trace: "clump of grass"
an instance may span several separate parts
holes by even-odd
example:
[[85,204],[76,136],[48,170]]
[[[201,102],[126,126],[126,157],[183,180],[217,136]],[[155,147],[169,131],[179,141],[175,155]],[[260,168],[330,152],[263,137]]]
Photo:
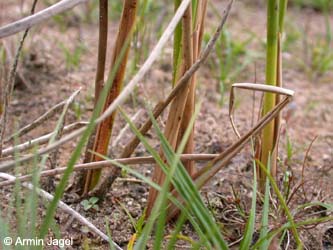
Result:
[[73,70],[78,68],[81,62],[81,59],[83,54],[86,50],[86,48],[84,44],[80,42],[75,46],[74,50],[72,50],[62,43],[59,45],[62,51],[65,58],[65,63],[67,71],[68,70]]
[[[254,34],[248,32],[248,37],[243,40],[235,39],[235,38],[229,28],[225,28],[222,32],[215,49],[216,53],[211,61],[212,64],[210,68],[215,74],[219,84],[219,89],[221,96],[219,104],[221,106],[225,103],[224,96],[231,84],[235,82],[236,78],[239,78],[240,74],[257,58],[261,56],[258,53],[250,49],[248,45],[252,42],[254,38]],[[221,16],[214,4],[209,4],[212,8],[215,15],[221,18]],[[205,36],[203,40],[207,40],[209,36]],[[247,33],[246,31],[243,32]]]
[[[290,19],[286,24],[287,33],[284,41],[283,48],[290,51],[290,50],[302,46],[301,57],[293,59],[300,65],[300,70],[305,71],[310,81],[316,81],[320,80],[324,82],[330,81],[325,76],[331,72],[333,68],[333,34],[332,25],[330,21],[333,6],[333,2],[331,0],[305,1],[293,1],[294,4],[301,4],[305,6],[310,6],[316,5],[320,6],[320,15],[322,19],[322,24],[326,31],[322,34],[309,34],[309,28],[311,24],[311,20],[305,22],[305,27],[300,30],[296,29],[299,27],[294,27]],[[290,46],[297,41],[301,41],[294,46]]]
[[314,39],[309,39],[307,32],[305,32],[303,40],[305,49],[305,61],[300,63],[302,64],[311,80],[316,80],[325,75],[329,71],[333,70],[333,44],[332,46],[333,38],[333,33],[331,24],[330,19],[330,12],[327,6],[324,10],[324,23],[326,32],[324,37],[318,36]]
[[[188,93],[189,88],[186,88],[175,98],[171,105],[170,110],[169,116],[167,120],[165,131],[165,136],[174,150],[177,146],[177,140],[179,131]],[[193,45],[191,36],[192,34],[192,6],[190,5],[187,9],[182,19],[182,32],[181,34],[182,38],[183,48],[177,50],[182,52],[183,61],[182,59],[184,70],[188,69],[193,61]],[[151,188],[149,193],[147,209],[147,215],[151,215],[153,207],[158,194],[157,190]],[[153,174],[153,181],[159,185],[163,184],[165,180],[165,176],[162,169],[156,167]],[[174,59],[174,63],[178,64],[178,59]],[[176,43],[179,39],[175,39]],[[173,74],[177,77],[177,73]]]
[[[165,182],[160,186],[141,174],[131,168],[111,160],[115,164],[160,191],[152,210],[151,215],[143,228],[139,237],[132,238],[129,245],[135,249],[140,249],[146,245],[150,236],[154,239],[152,243],[155,249],[161,249],[164,243],[168,247],[165,249],[173,249],[178,238],[183,239],[179,233],[187,218],[194,228],[200,239],[196,242],[186,238],[195,250],[201,247],[224,249],[229,249],[227,243],[223,238],[219,231],[220,226],[218,221],[211,222],[209,218],[213,218],[208,209],[200,205],[200,196],[197,184],[193,182],[179,159],[179,154],[183,148],[186,142],[186,138],[190,133],[190,129],[187,130],[184,138],[178,151],[174,152],[157,124],[153,119],[154,126],[160,139],[163,148],[167,163],[160,157],[159,153],[150,146],[147,140],[139,131],[122,110],[122,112],[125,118],[134,132],[140,139],[143,144],[163,170],[166,176]],[[239,244],[239,249],[267,249],[270,247],[278,247],[285,236],[285,232],[290,230],[294,236],[297,245],[297,249],[302,249],[302,243],[299,237],[298,231],[302,225],[307,225],[318,222],[333,220],[329,217],[324,218],[300,219],[296,222],[293,215],[297,210],[291,211],[287,204],[288,197],[284,196],[279,190],[277,183],[269,172],[269,168],[258,162],[258,166],[266,173],[266,181],[265,194],[263,202],[262,220],[260,228],[256,228],[255,223],[256,217],[261,215],[256,208],[256,195],[258,191],[256,177],[256,171],[254,171],[253,190],[252,202],[251,209],[247,216],[246,227],[242,233],[242,239]],[[166,200],[170,201],[180,209],[180,215],[177,220],[175,228],[170,235],[165,236],[165,230],[167,214]],[[287,222],[277,227],[270,227],[269,214],[277,212],[281,222],[282,220]],[[281,205],[274,211],[270,205],[270,196],[275,195]],[[180,203],[175,197],[175,193],[170,191],[171,183],[179,193],[176,197],[183,197]],[[253,243],[255,230],[260,230],[260,237]],[[257,161],[253,161],[253,166],[256,170]],[[304,208],[308,206],[304,206],[297,208],[298,212]],[[270,187],[273,188],[274,194],[271,194]],[[309,207],[316,204],[308,204]],[[193,127],[194,118],[191,122]],[[208,230],[207,226],[212,228]]]
[[[207,3],[207,1],[194,1],[183,16],[182,26],[178,26],[175,32],[174,43],[174,57],[173,61],[174,65],[173,80],[174,83],[190,68],[197,59],[200,53]],[[165,128],[165,135],[174,150],[178,148],[179,144],[182,139],[191,119],[194,110],[196,82],[195,75],[193,75],[188,82],[188,88],[183,89],[175,98],[171,105]],[[193,128],[184,149],[184,153],[192,154],[194,147],[194,134]],[[150,214],[157,196],[157,191],[151,188],[150,191],[148,201],[147,214]],[[161,185],[164,181],[165,176],[160,168],[156,168],[154,172],[153,177],[157,184]],[[192,175],[194,171],[194,163],[189,161],[184,164],[190,175]],[[175,8],[178,8],[180,1],[175,1]]]

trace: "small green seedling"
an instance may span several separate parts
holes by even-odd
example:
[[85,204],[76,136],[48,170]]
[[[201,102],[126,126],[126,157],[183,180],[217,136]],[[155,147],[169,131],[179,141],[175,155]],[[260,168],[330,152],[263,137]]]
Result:
[[97,203],[99,200],[99,198],[95,197],[91,197],[91,198],[83,200],[80,204],[82,205],[85,211],[87,211],[91,209],[98,210],[99,208],[97,204]]
[[74,113],[77,120],[80,120],[82,116],[83,110],[84,109],[81,104],[80,102],[76,101],[74,101],[72,105],[72,109]]
[[142,214],[138,219],[136,222],[135,220],[129,211],[124,204],[119,201],[118,202],[119,204],[130,220],[131,223],[135,231],[136,236],[139,237],[141,235],[145,221],[146,213],[146,209],[144,210]]
[[292,158],[294,153],[294,150],[292,142],[290,139],[290,138],[287,134],[286,139],[286,143],[287,159],[287,164],[290,165],[291,163]]
[[76,47],[75,47],[73,51],[70,48],[66,47],[64,43],[60,43],[59,47],[60,47],[63,52],[65,60],[65,62],[67,70],[71,70],[76,69],[79,67],[83,53],[86,51],[86,48],[83,43],[78,43]]

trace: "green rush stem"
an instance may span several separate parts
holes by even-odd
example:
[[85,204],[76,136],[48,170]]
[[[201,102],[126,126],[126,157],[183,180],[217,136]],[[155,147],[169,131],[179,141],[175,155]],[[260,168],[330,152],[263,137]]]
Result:
[[[266,84],[272,85],[276,86],[277,78],[278,40],[279,14],[279,5],[278,0],[268,0],[267,17],[267,44],[266,67]],[[274,131],[274,120],[263,130],[262,145],[261,157],[261,162],[265,165],[267,165],[268,159],[269,154],[271,154],[273,150],[274,138],[273,139]],[[264,99],[263,116],[269,112],[274,108],[276,99],[275,94],[270,93],[265,93]],[[259,171],[260,185],[260,190],[264,190],[265,180],[266,179],[262,171]]]
[[279,17],[279,32],[282,34],[283,33],[284,25],[285,14],[287,9],[288,1],[289,0],[280,0],[280,5],[279,3],[280,8]]

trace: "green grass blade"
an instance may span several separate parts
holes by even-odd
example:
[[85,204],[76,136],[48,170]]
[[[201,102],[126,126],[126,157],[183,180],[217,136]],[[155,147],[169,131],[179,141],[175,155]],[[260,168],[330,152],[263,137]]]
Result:
[[[277,82],[277,73],[278,51],[278,41],[279,19],[279,0],[267,0],[267,40],[266,63],[266,84],[276,86]],[[272,121],[263,129],[262,136],[262,142],[260,160],[264,165],[267,165],[268,159],[269,154],[271,154],[274,146],[274,121]],[[276,103],[276,98],[275,94],[271,93],[265,93],[262,112],[262,116],[266,115],[269,112],[273,109]],[[260,189],[262,193],[264,188],[265,182],[265,178],[263,174],[260,174],[259,178],[260,180]]]
[[[135,134],[140,140],[149,152],[154,158],[156,162],[162,169],[167,176],[170,174],[170,171],[166,166],[164,162],[160,157],[158,153],[151,147],[145,138],[134,125],[127,116],[123,113],[125,119],[130,126],[132,130]],[[189,212],[187,208],[182,205],[177,199],[173,198],[170,200],[179,208],[184,212],[186,213],[186,216],[190,221],[193,227],[194,227],[200,238],[205,239],[206,239],[206,235],[203,231],[199,224],[197,222]],[[158,185],[157,185],[150,180],[146,178],[145,177],[145,181],[156,189],[156,186],[158,187]],[[146,232],[152,229],[147,226],[152,224],[147,223],[145,228]],[[133,171],[129,171],[136,175],[138,173],[133,173]],[[172,182],[174,186],[174,181],[172,178]],[[158,190],[162,193],[161,189],[157,189]],[[145,235],[145,232],[141,234]],[[160,133],[162,132],[159,129]],[[150,222],[150,219],[147,221]],[[140,249],[139,247],[136,249]],[[153,121],[155,121],[154,118]],[[118,166],[120,166],[119,163]],[[144,244],[141,245],[144,246]]]
[[[193,127],[196,116],[197,118],[199,108],[197,106],[195,114],[192,116],[188,127],[185,132],[183,137],[178,147],[177,153],[172,156],[171,155],[172,159],[171,170],[173,174],[177,166],[180,161],[180,155],[183,151],[185,147]],[[163,239],[164,225],[165,227],[166,220],[167,214],[166,216],[167,209],[162,209],[159,218],[157,222],[157,227],[156,231],[154,249],[159,250]],[[167,206],[167,199],[163,200],[162,208]],[[151,119],[153,119],[153,116],[151,112],[150,113]],[[170,178],[169,183],[171,180]]]
[[[22,188],[20,180],[16,179],[15,181],[14,190],[14,200],[15,212],[16,226],[17,226],[16,230],[17,236],[25,236],[25,232],[26,232],[25,228],[26,224],[26,218],[25,220],[24,215],[22,212],[22,203],[23,205],[22,198]],[[16,149],[14,153],[15,163],[20,156],[20,154]],[[18,167],[16,162],[16,164],[14,171],[16,176],[19,176],[19,171]],[[15,145],[19,145],[17,136],[16,138],[14,138]]]
[[168,250],[172,250],[175,249],[175,245],[177,240],[177,236],[180,232],[183,226],[183,225],[186,221],[186,217],[183,212],[182,212],[178,218],[177,221],[176,226],[170,238],[166,249]]
[[249,218],[247,222],[246,227],[243,238],[240,245],[240,250],[248,250],[250,247],[254,233],[255,229],[255,223],[256,209],[257,187],[256,164],[254,159],[253,162],[253,182],[252,199],[251,210]]
[[278,5],[280,5],[279,14],[279,32],[282,33],[283,33],[284,24],[285,14],[287,10],[288,0],[280,0],[280,4]]
[[[173,158],[175,164],[172,164],[170,169],[166,166],[164,162],[159,155],[148,143],[146,139],[142,136],[138,130],[130,120],[121,109],[120,109],[125,119],[130,126],[133,131],[138,137],[144,145],[154,158],[158,165],[162,168],[166,175],[166,179],[164,183],[163,187],[157,199],[151,215],[145,228],[145,233],[142,233],[142,237],[140,237],[136,245],[135,244],[135,249],[140,249],[145,246],[148,239],[148,235],[149,235],[152,229],[155,220],[158,216],[158,213],[167,194],[167,191],[169,191],[169,183],[177,165],[177,157],[179,162],[179,156]],[[194,222],[193,226],[199,231],[198,233],[200,234],[199,225],[198,227]],[[193,224],[193,219],[192,222]]]
[[283,196],[279,190],[279,188],[277,184],[272,176],[267,170],[265,166],[260,162],[258,162],[259,165],[261,170],[266,174],[269,179],[272,187],[277,196],[278,200],[279,200],[280,204],[284,210],[288,220],[291,226],[291,230],[293,234],[297,245],[297,249],[302,249],[302,243],[299,237],[299,236],[293,217],[291,213]]
[[[209,211],[205,206],[203,201],[194,183],[181,162],[179,162],[175,172],[175,176],[173,184],[177,191],[182,197],[189,206],[190,209],[197,219],[204,230],[206,234],[210,241],[209,243],[215,247],[219,249],[228,249],[228,247],[222,236],[220,232],[219,227],[212,217]],[[158,127],[156,121],[153,120],[153,124],[155,128],[162,145],[165,156],[170,165],[172,163],[172,158],[173,152],[171,147],[159,128]]]
[[134,219],[124,204],[120,202],[118,202],[118,203],[126,214],[128,218],[129,218],[132,225],[135,230],[135,232],[137,232],[136,223]]
[[163,240],[164,236],[164,232],[166,224],[167,212],[167,201],[166,196],[163,197],[165,197],[161,202],[161,208],[162,208],[159,214],[156,225],[155,236],[154,245],[153,249],[156,250],[160,250],[162,247]]
[[[261,238],[249,249],[254,250],[255,250],[259,248],[263,243],[263,242],[267,240],[269,244],[271,241],[271,240],[284,231],[292,228],[292,226],[290,222],[289,222],[274,230],[272,231],[267,234],[266,236],[267,237]],[[331,216],[329,217],[324,217],[312,219],[310,219],[296,223],[295,226],[297,228],[305,226],[318,224],[322,223],[331,222],[333,221],[333,217]],[[299,248],[297,249],[301,249],[303,248]]]
[[[38,166],[38,159],[36,156],[34,159],[33,167],[34,166],[33,170],[32,179],[32,186],[33,186],[28,197],[25,209],[26,217],[29,218],[29,224],[27,225],[31,226],[28,229],[28,238],[35,238],[37,235],[37,231],[36,227],[38,208],[38,195],[37,190],[39,186],[39,179],[37,164]],[[35,151],[36,153],[36,148]]]
[[193,18],[192,22],[192,26],[194,29],[194,25],[195,25],[197,21],[198,5],[198,0],[192,0],[192,18]]
[[[269,179],[270,178],[266,177],[265,190],[264,200],[262,216],[262,220],[260,234],[260,238],[265,238],[268,233],[268,224],[269,214],[270,196],[270,184]],[[260,250],[264,250],[268,249],[269,243],[268,245],[268,241],[264,241],[260,249]],[[270,156],[269,158],[267,167],[267,171],[270,172]]]
[[7,220],[3,219],[2,215],[2,211],[0,206],[0,226],[1,224],[0,231],[0,245],[1,249],[5,250],[10,249],[8,250],[12,249],[8,246],[4,244],[4,240],[5,238],[10,236],[9,223]]

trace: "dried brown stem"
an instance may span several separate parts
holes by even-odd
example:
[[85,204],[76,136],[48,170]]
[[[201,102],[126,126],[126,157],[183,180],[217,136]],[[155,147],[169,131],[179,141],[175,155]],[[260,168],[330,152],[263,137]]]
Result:
[[41,23],[50,18],[53,16],[66,11],[80,4],[87,2],[89,0],[63,0],[37,13],[21,19],[12,23],[6,25],[0,28],[0,38],[3,38],[12,35],[30,28],[35,25]]
[[16,137],[19,137],[29,132],[39,126],[44,122],[49,119],[54,115],[60,111],[62,109],[66,102],[64,101],[62,101],[54,106],[42,115],[36,119],[31,123],[27,125],[20,129],[16,132],[7,138],[6,138],[4,142],[8,142]]
[[[88,163],[80,164],[74,166],[74,171],[89,170],[94,170],[98,169],[116,167],[113,163],[107,160],[102,161]],[[156,162],[153,157],[147,156],[149,157],[139,157],[127,158],[115,159],[112,161],[117,161],[118,163],[130,165],[143,164],[151,164]],[[218,156],[217,154],[184,154],[180,156],[180,160],[183,161],[189,160],[196,161],[206,161],[211,160]],[[40,177],[54,176],[63,173],[68,167],[62,167],[56,169],[41,171],[40,173]],[[21,176],[16,178],[21,181],[27,181],[32,179],[32,174]],[[10,185],[15,183],[15,181],[10,181],[6,181],[0,182],[0,187]]]
[[[194,74],[190,81],[189,91],[186,102],[179,132],[178,137],[177,146],[181,142],[191,120],[194,113],[195,103],[196,81],[196,75]],[[194,31],[192,35],[193,55],[193,61],[196,61],[200,52],[201,48],[201,43],[202,35],[204,31],[204,22],[206,13],[205,13],[207,5],[207,0],[203,0],[198,2],[198,7],[196,21],[194,25]],[[194,147],[194,127],[190,134],[184,149],[184,154],[189,154],[193,153]],[[191,176],[194,174],[195,169],[194,162],[189,161],[184,163],[185,168]]]
[[[14,152],[22,152],[26,150],[30,149],[36,146],[42,145],[46,143],[47,143],[54,133],[55,132],[50,133],[42,136],[23,143],[12,147],[9,147],[5,149],[3,149],[2,154],[3,158],[4,157],[14,154]],[[88,122],[75,122],[77,123],[70,124],[64,127],[63,132],[64,133],[68,133],[78,129],[88,124]]]
[[[188,87],[182,89],[174,99],[171,104],[167,120],[164,134],[170,145],[176,151],[178,137],[182,121],[188,94],[190,88],[190,84],[188,83]],[[193,54],[192,31],[192,9],[190,5],[184,14],[182,22],[182,54],[183,58],[182,63],[182,75],[190,68],[193,63]],[[158,192],[155,188],[150,188],[147,205],[147,216],[149,216],[152,209],[154,205]],[[164,172],[161,168],[157,167],[154,171],[152,179],[156,184],[160,185],[164,182],[165,178]],[[160,154],[163,158],[163,153],[161,149]],[[191,79],[190,77],[189,81],[190,83]]]
[[[95,87],[94,106],[96,106],[101,92],[104,84],[105,67],[107,51],[108,24],[108,0],[99,0],[99,29],[98,48],[97,67],[95,79]],[[83,162],[86,163],[91,162],[92,157],[91,151],[93,151],[96,134],[97,130],[94,131],[90,136],[85,150],[85,154]],[[79,189],[83,187],[86,177],[86,173],[80,173],[78,179],[78,187]]]
[[101,91],[103,87],[104,81],[105,68],[107,49],[108,25],[108,0],[100,0],[99,3],[99,37],[98,52],[97,67],[95,81],[95,104],[96,104],[99,97]]
[[[19,59],[24,43],[29,31],[29,28],[27,28],[24,33],[19,43],[19,45],[16,51],[13,64],[9,74],[9,78],[6,85],[5,90],[4,103],[1,109],[3,111],[0,123],[0,157],[1,159],[2,146],[6,128],[8,116],[8,109],[14,88],[17,69]],[[31,8],[31,14],[33,14],[34,13],[37,2],[37,0],[34,0],[33,4]]]
[[[115,67],[116,60],[120,55],[122,49],[126,41],[130,37],[135,23],[137,6],[137,0],[125,0],[123,7],[122,15],[113,54],[110,71]],[[100,155],[106,155],[108,150],[109,141],[111,136],[116,112],[114,112],[98,126],[94,143],[93,151],[98,153]],[[121,60],[120,64],[116,72],[111,88],[104,106],[105,111],[114,101],[119,95],[122,87],[123,81],[124,76],[126,68],[128,55],[129,51],[129,46],[125,50],[125,54]],[[83,194],[85,195],[94,188],[97,184],[100,178],[101,170],[97,170],[93,171],[88,171],[85,181],[84,186]],[[91,156],[90,162],[104,160],[96,154]]]

